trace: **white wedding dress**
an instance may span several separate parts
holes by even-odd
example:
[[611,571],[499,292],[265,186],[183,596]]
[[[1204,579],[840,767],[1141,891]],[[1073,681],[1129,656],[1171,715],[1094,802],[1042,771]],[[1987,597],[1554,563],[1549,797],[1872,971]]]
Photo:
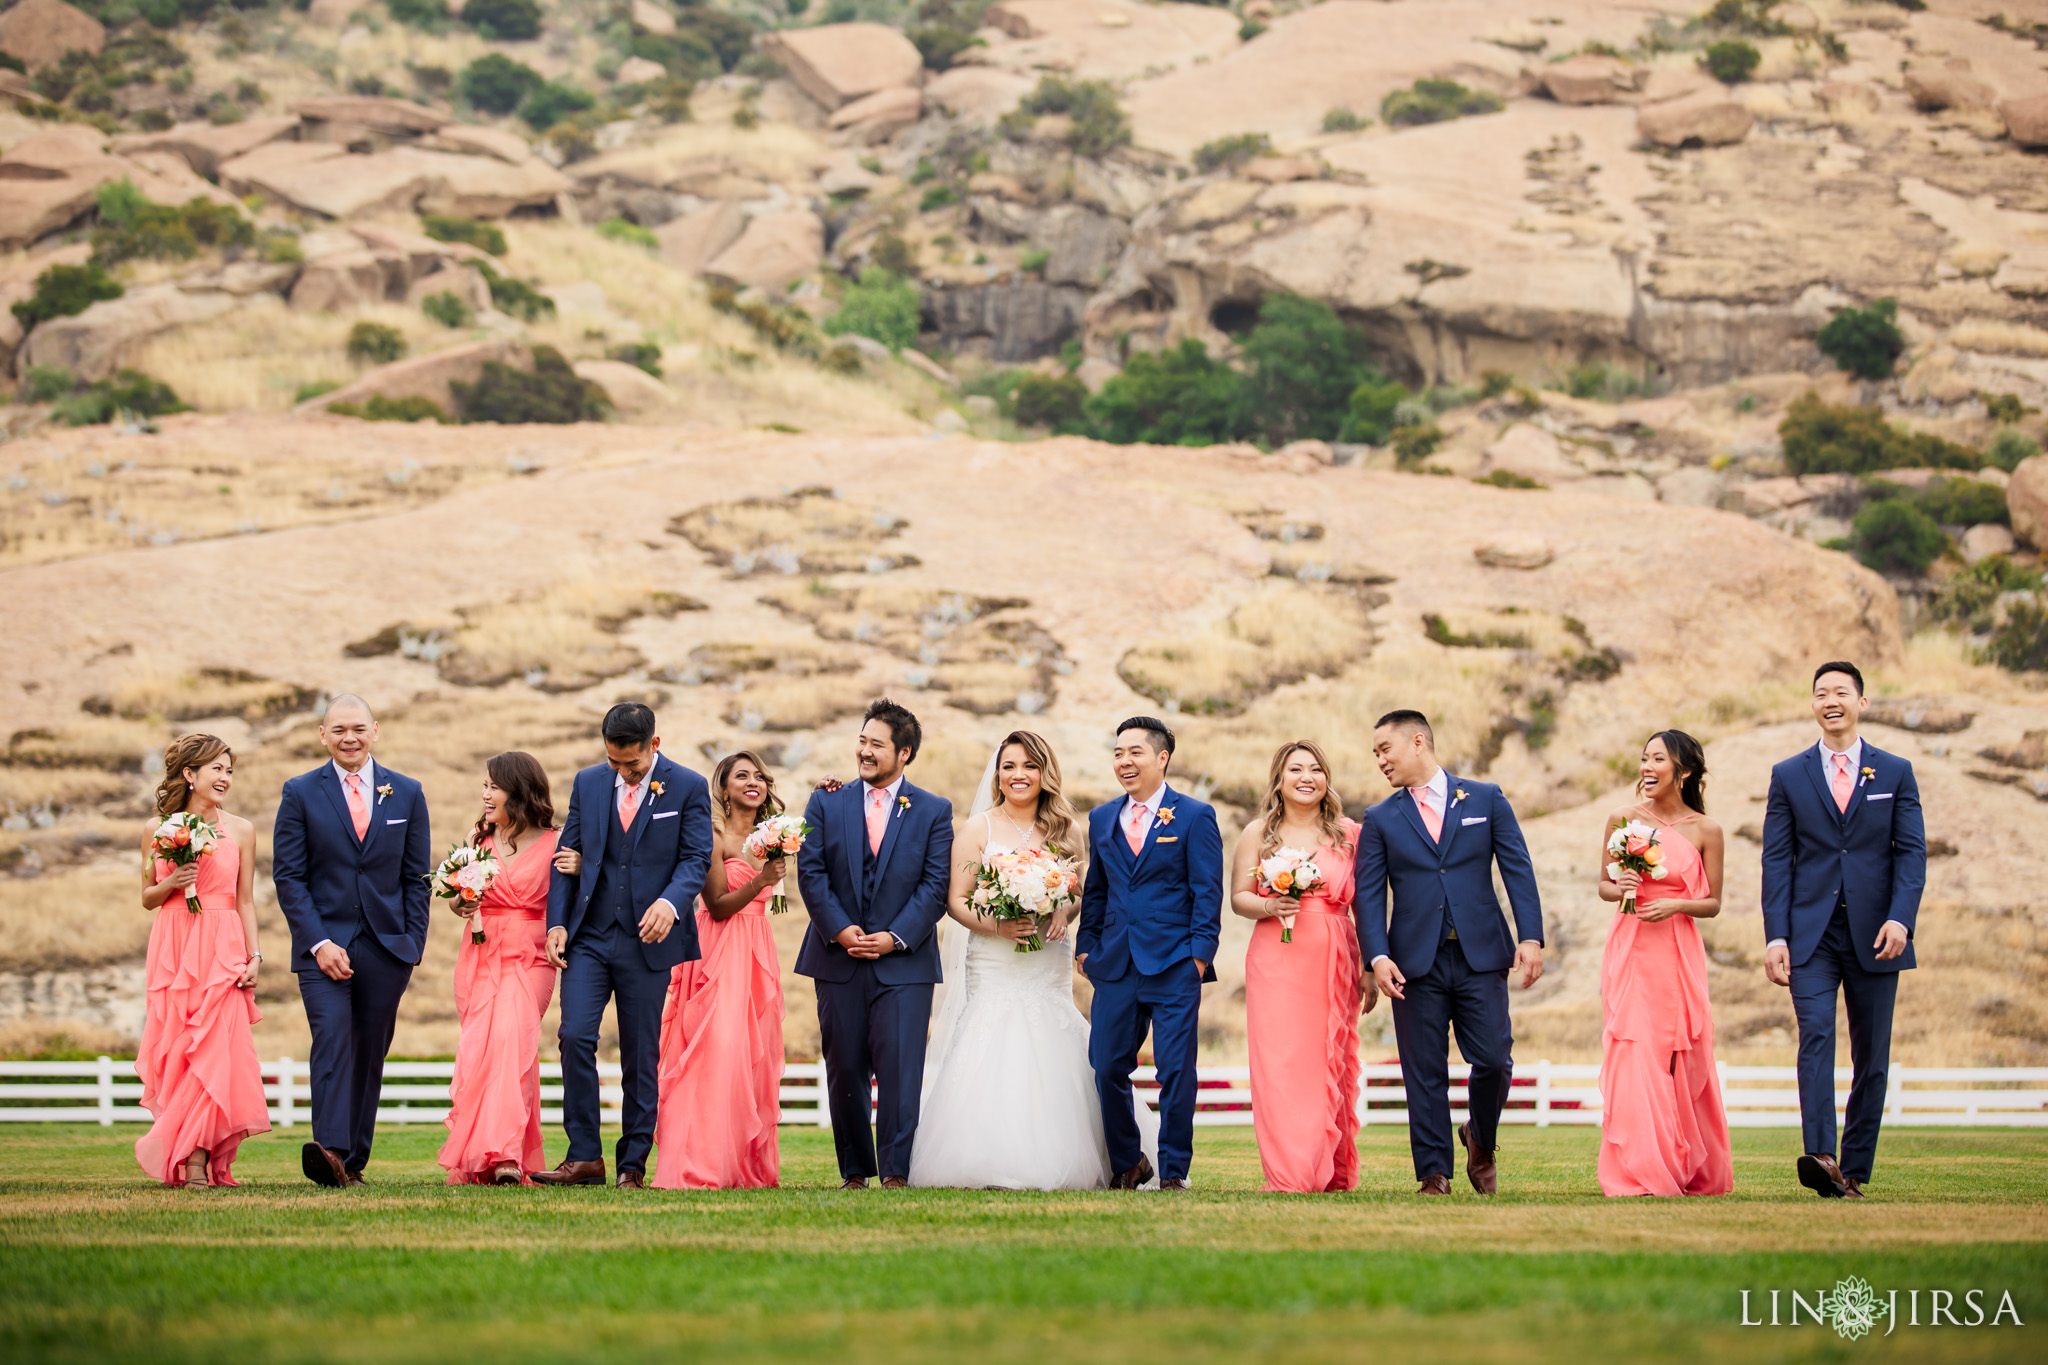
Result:
[[[966,939],[964,951],[951,939],[944,950],[947,997],[937,1007],[909,1176],[911,1186],[1056,1190],[1103,1188],[1111,1178],[1100,1107],[1088,1051],[1089,1026],[1073,1003],[1073,931],[1036,952],[1019,953],[1008,939],[968,931],[949,918],[941,922],[942,933]],[[1156,1168],[1158,1119],[1142,1101],[1136,1109],[1145,1152]],[[992,825],[987,853],[1009,851],[994,839]]]

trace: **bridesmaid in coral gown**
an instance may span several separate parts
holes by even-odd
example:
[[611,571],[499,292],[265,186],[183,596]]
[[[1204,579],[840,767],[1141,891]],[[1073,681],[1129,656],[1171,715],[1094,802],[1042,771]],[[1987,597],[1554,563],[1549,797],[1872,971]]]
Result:
[[[165,775],[155,794],[158,820],[186,811],[214,825],[219,837],[208,852],[181,866],[155,856],[152,833],[143,839],[142,905],[156,914],[147,949],[146,1012],[135,1068],[143,1087],[142,1104],[155,1120],[134,1148],[142,1170],[167,1186],[233,1186],[232,1165],[243,1138],[269,1131],[269,1109],[250,1027],[261,1018],[252,998],[260,961],[252,886],[256,839],[251,822],[220,809],[233,781],[233,756],[223,739],[194,733],[172,743],[165,753]],[[200,909],[190,911],[187,892],[196,895]]]
[[719,761],[710,784],[722,815],[711,868],[696,914],[701,957],[673,969],[661,1036],[657,1133],[658,1157],[651,1185],[663,1189],[773,1187],[779,1185],[779,1093],[783,1067],[783,1001],[779,964],[766,904],[783,882],[785,859],[755,862],[742,849],[758,821],[782,813],[766,764],[753,752],[741,751]]
[[[1666,730],[1647,740],[1641,761],[1638,806],[1612,814],[1603,830],[1601,898],[1618,902],[1631,892],[1638,898],[1635,914],[1617,914],[1607,940],[1602,968],[1604,1054],[1600,1077],[1604,1111],[1597,1177],[1605,1195],[1716,1195],[1732,1189],[1731,1147],[1715,1063],[1705,953],[1696,920],[1718,915],[1722,894],[1723,833],[1703,812],[1704,753],[1698,742],[1682,731]],[[1603,849],[1613,830],[1631,822],[1654,829],[1665,858],[1663,875],[1647,881],[1610,863]]]
[[[1254,1127],[1267,1191],[1316,1193],[1354,1190],[1358,1185],[1359,1014],[1376,1006],[1378,992],[1370,974],[1364,973],[1351,911],[1358,824],[1344,817],[1322,749],[1310,741],[1283,744],[1273,759],[1265,800],[1237,843],[1233,869],[1233,910],[1256,923],[1246,961],[1246,996]],[[1254,888],[1258,863],[1283,847],[1309,852],[1324,878],[1304,896],[1268,897]],[[1283,927],[1292,918],[1291,942],[1283,942]]]
[[551,865],[572,873],[581,867],[574,851],[560,851],[546,770],[531,755],[513,750],[488,759],[481,814],[471,842],[495,853],[501,869],[473,911],[455,911],[468,919],[453,981],[460,1031],[445,1142],[437,1158],[451,1184],[522,1185],[528,1171],[545,1169],[541,1134],[538,1057],[541,1021],[553,995],[556,973],[544,954],[546,909]]

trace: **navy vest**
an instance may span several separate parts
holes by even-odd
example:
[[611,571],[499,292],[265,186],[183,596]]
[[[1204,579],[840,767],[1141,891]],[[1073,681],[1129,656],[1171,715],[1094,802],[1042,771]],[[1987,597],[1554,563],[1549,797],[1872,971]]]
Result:
[[614,827],[607,831],[605,849],[593,887],[587,913],[599,924],[609,924],[615,920],[630,932],[637,935],[639,918],[632,908],[630,897],[631,881],[627,863],[631,842],[629,833],[616,826],[616,812],[613,813]]

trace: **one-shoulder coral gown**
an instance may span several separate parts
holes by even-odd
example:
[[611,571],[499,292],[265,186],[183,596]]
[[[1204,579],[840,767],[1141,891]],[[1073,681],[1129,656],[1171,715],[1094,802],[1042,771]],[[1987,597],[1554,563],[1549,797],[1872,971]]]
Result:
[[[1606,944],[1602,967],[1604,1053],[1600,1079],[1604,1113],[1597,1174],[1602,1191],[1609,1196],[1723,1194],[1732,1188],[1731,1146],[1715,1062],[1705,954],[1696,920],[1684,914],[1653,923],[1617,912]],[[1691,842],[1667,826],[1659,840],[1666,851],[1667,876],[1639,887],[1638,903],[1667,899],[1703,900],[1710,892],[1702,858]]]
[[1360,1076],[1358,1018],[1362,987],[1361,954],[1350,911],[1354,892],[1353,866],[1359,826],[1346,820],[1346,849],[1318,848],[1313,855],[1326,884],[1302,898],[1290,942],[1282,943],[1282,923],[1269,917],[1256,923],[1246,961],[1246,1004],[1255,1136],[1268,1192],[1344,1192],[1358,1187],[1357,1108]]
[[545,955],[547,893],[559,832],[542,832],[507,861],[479,903],[478,915],[486,940],[479,945],[465,924],[453,983],[461,1031],[445,1126],[449,1135],[437,1157],[451,1184],[487,1183],[495,1166],[512,1161],[524,1172],[545,1169],[540,1114],[538,1049],[542,1019],[554,992],[556,972]]
[[[224,836],[198,862],[197,896],[202,910],[191,913],[183,893],[171,895],[156,912],[147,950],[145,1018],[135,1068],[143,1087],[142,1103],[155,1121],[134,1146],[142,1170],[169,1186],[186,1182],[185,1162],[197,1148],[209,1150],[208,1184],[234,1186],[231,1170],[241,1140],[270,1130],[269,1110],[250,1026],[261,1019],[252,991],[236,985],[250,957],[237,904],[241,849]],[[160,859],[154,868],[158,882],[171,876],[176,866]]]
[[[783,1001],[779,964],[766,908],[773,889],[765,889],[737,913],[719,923],[701,904],[696,912],[701,958],[673,968],[661,1035],[657,1132],[658,1157],[651,1184],[659,1188],[753,1188],[779,1185],[779,1093],[783,1067]],[[728,858],[724,864],[730,890],[753,878],[757,870],[744,859]]]

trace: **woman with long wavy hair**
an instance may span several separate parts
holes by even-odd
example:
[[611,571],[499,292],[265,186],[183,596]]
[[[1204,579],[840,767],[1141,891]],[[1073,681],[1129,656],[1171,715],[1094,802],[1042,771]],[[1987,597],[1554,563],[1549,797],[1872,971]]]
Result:
[[251,822],[222,808],[233,781],[233,755],[225,741],[209,734],[189,734],[168,745],[164,757],[165,774],[155,793],[156,822],[187,813],[211,826],[217,836],[205,852],[182,864],[158,857],[153,831],[142,838],[142,906],[156,914],[147,949],[145,1018],[135,1068],[143,1086],[142,1104],[155,1120],[134,1148],[143,1170],[169,1187],[235,1186],[231,1168],[243,1138],[270,1130],[268,1106],[251,1030],[261,1017],[252,996],[260,965],[253,889],[255,834]]
[[750,749],[722,757],[710,783],[717,820],[711,864],[696,912],[700,958],[674,967],[662,1024],[656,1137],[658,1156],[651,1184],[658,1188],[759,1188],[779,1185],[779,1095],[784,1057],[782,1031],[784,1010],[779,961],[766,905],[783,883],[787,857],[759,859],[749,855],[745,844],[760,822],[783,813],[767,763]]
[[499,863],[499,873],[472,909],[455,900],[450,907],[467,921],[453,982],[461,1029],[446,1125],[449,1135],[437,1158],[452,1184],[524,1185],[528,1172],[545,1169],[540,1118],[538,1051],[541,1022],[553,995],[556,974],[545,954],[546,910],[551,870],[558,866],[571,875],[581,867],[575,851],[559,851],[549,781],[542,765],[530,754],[511,750],[488,759],[482,792],[482,811],[469,839],[473,846],[491,851]]
[[[1363,966],[1351,915],[1358,824],[1345,817],[1323,749],[1310,740],[1286,742],[1274,754],[1264,799],[1237,843],[1233,861],[1232,908],[1255,924],[1246,963],[1246,1004],[1255,1133],[1268,1191],[1319,1192],[1352,1190],[1358,1183],[1359,1012],[1376,1006],[1377,991]],[[1259,864],[1285,848],[1308,854],[1322,877],[1305,895],[1273,895],[1258,879]]]

